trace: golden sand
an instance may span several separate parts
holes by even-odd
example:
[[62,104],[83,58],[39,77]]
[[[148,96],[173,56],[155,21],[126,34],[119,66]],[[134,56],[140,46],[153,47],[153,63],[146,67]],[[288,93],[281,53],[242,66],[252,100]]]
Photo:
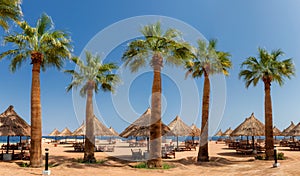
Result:
[[[69,145],[58,145],[54,148],[54,144],[43,144],[43,148],[50,148],[49,162],[55,167],[50,167],[51,175],[56,176],[84,176],[89,175],[94,176],[98,175],[117,176],[148,176],[153,175],[158,176],[165,175],[169,176],[184,175],[190,176],[197,175],[226,175],[230,176],[237,175],[245,175],[250,176],[263,175],[267,176],[272,175],[296,175],[294,176],[300,175],[300,151],[290,151],[288,147],[278,147],[278,152],[283,152],[287,159],[277,161],[280,163],[280,167],[276,168],[272,168],[274,161],[254,160],[254,156],[247,156],[239,154],[236,154],[235,150],[228,149],[226,145],[221,143],[210,142],[209,145],[210,162],[198,164],[195,161],[197,155],[197,151],[192,151],[176,152],[176,159],[164,159],[165,162],[176,167],[166,170],[138,169],[130,167],[135,164],[135,162],[116,159],[110,156],[113,153],[96,152],[95,155],[98,160],[107,160],[102,164],[86,164],[78,163],[76,160],[83,157],[83,152],[73,152],[73,148]],[[18,164],[29,161],[0,161],[0,176],[19,176],[42,175],[43,168],[32,168],[20,167]],[[121,144],[125,146],[129,144]],[[129,152],[127,156],[131,156]]]

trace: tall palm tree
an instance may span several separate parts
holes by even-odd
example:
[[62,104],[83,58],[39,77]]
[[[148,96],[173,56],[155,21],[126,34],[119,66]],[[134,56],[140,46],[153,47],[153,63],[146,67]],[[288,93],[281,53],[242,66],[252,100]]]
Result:
[[122,59],[125,63],[125,66],[129,66],[132,72],[136,72],[139,68],[143,67],[148,63],[152,66],[154,75],[152,87],[151,108],[150,133],[150,158],[147,163],[148,167],[153,168],[162,168],[161,151],[161,83],[161,70],[163,66],[163,62],[175,65],[183,65],[184,60],[188,59],[192,55],[189,49],[189,44],[180,41],[181,36],[178,30],[172,29],[168,29],[163,33],[160,22],[144,26],[140,31],[143,35],[143,39],[137,39],[131,42],[130,43],[127,49],[124,53]]
[[266,154],[266,159],[271,159],[274,157],[273,146],[274,148],[273,135],[273,126],[272,113],[271,90],[271,82],[277,82],[280,86],[283,85],[285,77],[289,79],[295,74],[295,70],[294,65],[291,58],[281,61],[278,58],[284,54],[280,49],[272,51],[273,52],[269,53],[264,49],[260,48],[257,50],[259,51],[258,58],[253,57],[249,57],[242,63],[241,67],[246,69],[241,70],[238,77],[243,78],[247,89],[252,83],[255,87],[260,80],[264,83],[265,97],[264,103],[265,109],[265,120]]
[[193,78],[196,78],[204,76],[203,98],[202,101],[202,116],[201,131],[201,135],[200,146],[198,154],[198,161],[209,161],[208,148],[208,127],[210,96],[210,75],[217,74],[221,73],[227,76],[229,74],[227,69],[231,68],[232,64],[230,60],[230,54],[227,52],[216,51],[216,46],[217,40],[210,40],[208,44],[203,40],[198,40],[198,47],[196,57],[192,60],[186,63],[186,67],[188,70],[187,75],[191,74]]
[[70,91],[73,87],[76,88],[79,86],[82,86],[80,93],[81,96],[86,96],[86,138],[84,154],[84,161],[93,163],[97,160],[95,160],[94,151],[95,140],[94,129],[94,115],[92,97],[93,99],[93,90],[96,94],[99,90],[99,86],[103,91],[113,91],[116,84],[119,80],[118,76],[112,73],[113,70],[119,68],[115,64],[111,63],[103,64],[101,63],[100,56],[93,56],[90,52],[86,52],[86,66],[82,61],[77,58],[73,58],[73,61],[78,65],[79,73],[74,70],[67,70],[64,72],[69,73],[73,76],[72,81],[68,87],[67,86],[67,91]]
[[18,22],[22,15],[21,6],[20,7],[21,1],[19,0],[1,0],[0,3],[0,25],[3,29],[8,30],[9,28],[9,21],[13,21]]
[[35,27],[31,27],[27,22],[20,22],[21,33],[11,34],[4,37],[4,42],[15,44],[16,48],[4,52],[0,54],[0,58],[7,57],[11,59],[10,70],[13,72],[28,60],[31,59],[31,64],[33,65],[32,72],[31,99],[31,139],[30,162],[31,167],[38,167],[42,166],[41,147],[42,126],[41,119],[41,111],[40,88],[40,69],[45,71],[47,67],[56,67],[57,69],[61,69],[63,65],[63,60],[70,58],[72,47],[70,44],[71,40],[65,32],[58,30],[54,30],[54,25],[50,17],[43,13],[40,18],[39,18]]

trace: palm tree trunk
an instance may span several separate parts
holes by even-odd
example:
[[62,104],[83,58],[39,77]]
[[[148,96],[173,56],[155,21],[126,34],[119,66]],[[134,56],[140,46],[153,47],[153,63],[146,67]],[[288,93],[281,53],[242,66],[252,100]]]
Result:
[[202,122],[201,126],[200,145],[198,155],[198,162],[205,162],[209,161],[208,150],[208,126],[209,110],[210,92],[210,83],[209,76],[205,71],[204,73],[204,84],[203,91],[202,110]]
[[92,100],[93,98],[94,83],[93,81],[89,81],[87,87],[87,92],[86,111],[86,137],[85,141],[84,158],[84,162],[88,162],[92,163],[97,161],[96,160],[94,154],[95,145],[94,126],[94,121],[93,102]]
[[154,71],[154,76],[152,88],[151,110],[150,127],[150,153],[149,151],[150,158],[147,164],[149,168],[161,168],[162,166],[161,149],[161,133],[162,135],[161,128],[161,74],[162,60],[162,56],[159,54],[154,54],[153,58],[152,59],[152,64]]
[[33,167],[41,167],[42,165],[42,148],[41,141],[42,133],[41,112],[40,88],[40,68],[43,57],[41,53],[36,52],[32,52],[31,57],[33,66],[32,73],[31,97],[31,138],[30,159],[30,166]]
[[268,159],[270,160],[274,158],[274,148],[273,133],[273,129],[272,114],[272,110],[271,93],[270,95],[271,87],[271,82],[269,81],[264,81],[265,89],[265,128],[266,146],[266,159]]

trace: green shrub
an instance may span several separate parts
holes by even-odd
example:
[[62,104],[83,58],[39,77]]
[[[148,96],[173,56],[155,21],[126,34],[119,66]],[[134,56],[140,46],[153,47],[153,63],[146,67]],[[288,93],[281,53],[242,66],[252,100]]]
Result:
[[277,159],[280,160],[285,160],[287,158],[284,157],[284,153],[281,152],[277,154]]
[[[152,169],[150,168],[148,168],[147,163],[145,162],[142,162],[138,163],[139,164],[132,166],[135,168],[148,169]],[[173,166],[172,166],[166,163],[163,163],[162,169],[166,170],[164,169],[170,169],[175,167]]]
[[257,160],[264,160],[265,159],[265,155],[256,155],[255,158]]
[[25,162],[23,162],[19,164],[21,168],[22,167],[29,167],[29,163]]
[[139,164],[132,166],[135,168],[148,168],[146,163],[144,162],[140,162],[142,163],[137,163]]

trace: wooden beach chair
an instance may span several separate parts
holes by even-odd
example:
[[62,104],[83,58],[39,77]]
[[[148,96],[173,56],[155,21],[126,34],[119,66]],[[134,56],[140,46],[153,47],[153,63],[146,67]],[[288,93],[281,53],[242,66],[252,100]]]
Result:
[[142,160],[143,159],[142,150],[140,149],[131,149],[132,155],[132,159],[135,160]]

